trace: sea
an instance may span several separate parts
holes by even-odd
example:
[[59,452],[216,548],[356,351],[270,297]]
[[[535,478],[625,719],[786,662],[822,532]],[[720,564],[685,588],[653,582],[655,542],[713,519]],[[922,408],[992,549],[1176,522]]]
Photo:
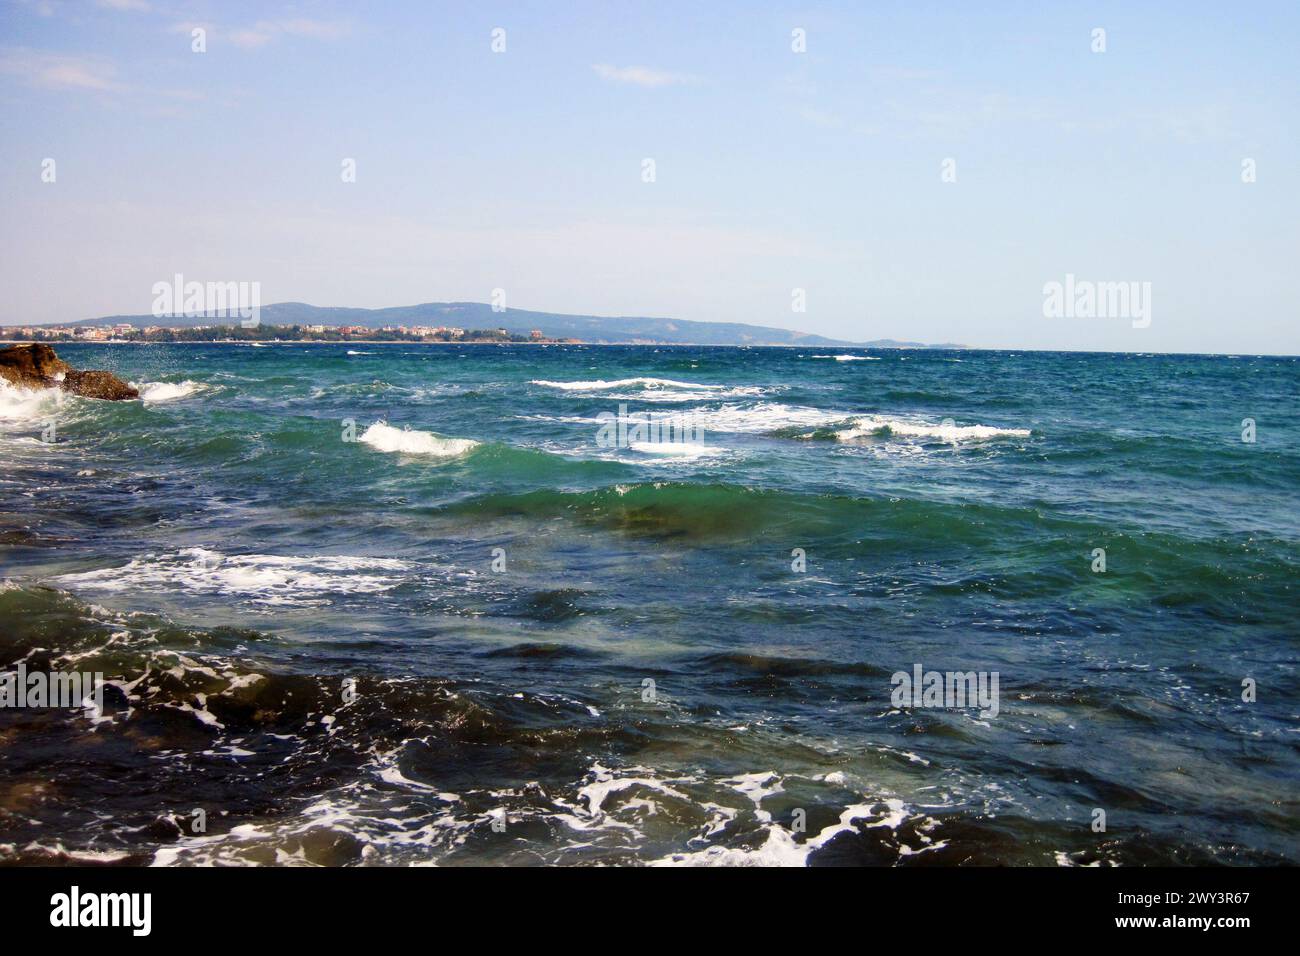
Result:
[[893,349],[300,343],[56,346],[73,367],[108,369],[141,388],[140,401],[108,402],[0,387],[0,670],[100,675],[100,694],[65,707],[0,706],[0,862],[144,865],[1109,865],[1300,864],[1300,594],[1300,359],[1280,357]]

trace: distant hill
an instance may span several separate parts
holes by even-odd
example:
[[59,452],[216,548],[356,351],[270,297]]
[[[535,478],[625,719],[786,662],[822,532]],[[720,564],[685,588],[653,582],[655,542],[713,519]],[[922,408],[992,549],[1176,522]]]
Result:
[[[886,339],[867,342],[852,342],[784,329],[737,323],[696,321],[648,317],[608,317],[562,314],[513,309],[495,313],[489,304],[466,302],[433,303],[378,309],[315,306],[304,303],[286,302],[261,307],[261,323],[271,325],[355,325],[373,328],[407,325],[453,326],[468,329],[503,328],[510,332],[526,334],[535,328],[550,338],[576,338],[595,343],[636,343],[657,344],[859,346],[928,348],[927,344]],[[116,324],[190,326],[210,324],[220,320],[198,316],[167,317],[160,319],[150,315],[116,315],[63,324],[82,325]]]

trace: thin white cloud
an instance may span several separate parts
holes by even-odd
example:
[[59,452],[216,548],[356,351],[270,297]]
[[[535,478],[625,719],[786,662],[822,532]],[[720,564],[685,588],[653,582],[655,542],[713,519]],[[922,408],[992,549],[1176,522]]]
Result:
[[30,87],[64,93],[103,94],[122,104],[128,104],[142,110],[169,111],[177,109],[177,104],[198,102],[207,99],[206,95],[198,91],[184,88],[160,88],[132,83],[125,79],[119,79],[117,67],[111,62],[102,58],[82,57],[18,48],[0,51],[0,76],[7,75]]
[[16,76],[29,85],[46,89],[82,91],[112,91],[122,88],[115,78],[116,69],[102,60],[24,50],[0,52],[0,73]]
[[340,22],[294,18],[294,19],[258,21],[250,27],[238,28],[233,29],[226,35],[230,42],[243,49],[255,49],[263,46],[280,36],[295,36],[323,40],[336,40],[346,35],[350,29],[348,24]]
[[838,129],[845,125],[843,119],[837,115],[828,111],[809,108],[800,110],[801,117],[811,124],[825,128]]
[[146,12],[151,9],[151,5],[145,0],[95,0],[97,6],[114,10],[140,12]]
[[19,0],[20,4],[31,9],[39,16],[48,18],[54,16],[57,11],[54,0]]
[[939,71],[935,70],[886,65],[881,65],[872,69],[872,75],[878,79],[904,81],[915,81],[936,80],[942,78],[943,74]]
[[691,75],[662,71],[640,66],[619,67],[608,64],[595,64],[592,68],[601,78],[614,82],[635,85],[647,88],[655,88],[673,85],[683,85],[697,82],[697,78]]
[[242,49],[253,49],[261,47],[270,42],[275,34],[270,30],[253,27],[254,28],[236,29],[227,34],[227,39],[236,46]]

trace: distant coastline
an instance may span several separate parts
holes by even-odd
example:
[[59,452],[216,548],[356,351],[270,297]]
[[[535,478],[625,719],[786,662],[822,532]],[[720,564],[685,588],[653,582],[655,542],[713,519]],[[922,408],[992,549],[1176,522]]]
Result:
[[227,295],[224,306],[175,314],[165,302],[158,313],[110,316],[51,323],[8,323],[0,329],[0,337],[44,338],[65,333],[73,340],[137,339],[140,332],[158,331],[161,342],[191,339],[212,339],[223,327],[235,330],[227,337],[242,341],[252,329],[241,328],[242,320],[257,318],[262,328],[296,329],[292,339],[411,341],[539,342],[577,344],[757,346],[781,345],[807,347],[964,348],[958,344],[877,339],[869,341],[847,341],[790,329],[741,323],[630,316],[599,316],[535,311],[473,302],[435,302],[379,309],[315,306],[294,301],[232,309]]
[[556,339],[535,331],[525,335],[502,329],[375,330],[366,328],[259,324],[250,328],[225,324],[208,326],[149,326],[138,329],[127,324],[111,328],[83,326],[45,328],[39,327],[13,327],[0,330],[0,341],[39,341],[48,343],[141,344],[185,344],[189,343],[270,344],[309,343],[330,344],[589,344],[576,339]]
[[[397,344],[456,345],[547,345],[678,347],[701,347],[699,342],[643,341],[592,341],[573,337],[555,338],[534,330],[527,335],[502,329],[483,330],[439,329],[424,333],[399,330],[378,330],[353,327],[307,327],[262,324],[252,328],[230,325],[196,326],[97,328],[83,325],[47,328],[35,326],[0,328],[0,342],[15,344],[42,342],[50,344],[142,345],[147,344],[227,344],[238,345],[317,344],[393,345]],[[767,348],[945,348],[962,349],[966,346],[931,346],[904,344],[831,345],[803,343],[711,343],[705,347]]]

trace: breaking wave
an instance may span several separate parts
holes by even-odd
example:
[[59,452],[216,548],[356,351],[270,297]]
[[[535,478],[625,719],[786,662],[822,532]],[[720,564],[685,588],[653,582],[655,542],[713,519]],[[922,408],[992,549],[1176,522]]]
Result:
[[478,446],[479,442],[469,439],[439,437],[429,432],[391,426],[384,422],[377,422],[368,427],[358,440],[381,452],[447,458],[463,455]]
[[123,566],[62,575],[57,580],[63,585],[75,589],[113,592],[135,590],[166,593],[177,589],[194,593],[230,595],[250,599],[253,604],[307,606],[326,604],[330,595],[383,592],[399,584],[410,563],[396,559],[349,556],[324,556],[302,557],[253,554],[227,555],[217,551],[195,547],[169,553],[136,557]]
[[190,397],[204,389],[204,384],[190,380],[185,380],[179,383],[163,382],[133,382],[129,383],[139,390],[141,400],[147,403],[160,403],[174,401]]
[[1030,437],[1031,429],[997,427],[981,425],[959,425],[947,422],[934,424],[868,416],[855,420],[853,426],[834,432],[838,441],[851,441],[868,436],[885,434],[913,438],[929,438],[954,444],[962,442],[977,441],[1008,437]]

